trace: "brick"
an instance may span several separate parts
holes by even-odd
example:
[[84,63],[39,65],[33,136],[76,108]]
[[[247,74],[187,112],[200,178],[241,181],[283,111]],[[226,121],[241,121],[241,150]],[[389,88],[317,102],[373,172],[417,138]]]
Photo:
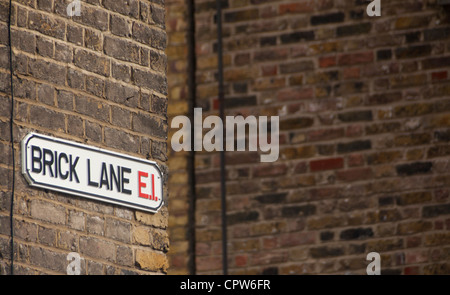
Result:
[[116,252],[114,244],[110,242],[96,238],[92,237],[81,237],[79,242],[80,246],[80,253],[93,258],[103,259],[112,262],[114,262],[116,258]]
[[241,212],[230,214],[227,217],[227,223],[228,225],[232,225],[242,223],[248,222],[255,221],[259,219],[259,213],[256,211],[249,211],[247,212]]
[[166,142],[163,142],[153,141],[151,146],[151,150],[152,158],[155,159],[159,160],[163,162],[167,161],[167,146]]
[[224,14],[224,22],[227,23],[231,23],[243,21],[258,19],[259,17],[259,13],[258,9],[250,9],[248,10],[244,10],[238,11],[228,12]]
[[102,142],[103,136],[102,134],[103,132],[102,126],[96,123],[86,120],[85,123],[85,132],[86,138],[95,142]]
[[427,114],[433,112],[433,106],[430,104],[421,103],[419,104],[414,104],[410,105],[400,106],[394,108],[394,115],[400,117],[415,116]]
[[369,33],[372,27],[372,23],[360,23],[362,24],[349,25],[339,26],[336,30],[336,35],[339,37],[345,37],[354,35],[358,35],[365,34]]
[[101,75],[108,77],[110,74],[110,61],[106,57],[99,55],[80,49],[76,49],[74,57],[74,64],[79,67],[85,70]]
[[111,15],[110,18],[110,29],[112,34],[119,36],[126,37],[130,37],[132,34],[132,22],[129,20],[125,18],[115,15]]
[[84,46],[87,48],[97,51],[101,51],[102,49],[102,41],[101,34],[97,32],[94,30],[89,29],[85,29],[84,42]]
[[334,247],[323,246],[319,247],[313,248],[310,249],[310,253],[311,257],[316,258],[326,258],[338,256],[345,254],[343,248],[339,247]]
[[105,87],[105,99],[130,107],[137,107],[139,102],[139,91],[135,88],[124,85],[110,81],[107,81]]
[[433,165],[431,162],[414,162],[414,163],[398,165],[396,166],[396,170],[399,175],[412,175],[426,173],[430,172],[431,169]]
[[304,128],[309,127],[313,125],[314,121],[312,118],[304,117],[305,118],[300,118],[286,119],[281,121],[280,124],[280,130],[288,130]]
[[358,140],[360,141],[355,141],[347,143],[340,143],[337,145],[337,149],[338,153],[344,153],[358,151],[364,150],[371,149],[371,141],[367,140]]
[[397,160],[401,159],[402,155],[402,153],[398,151],[394,151],[390,152],[381,152],[370,154],[367,157],[367,161],[369,165],[375,165],[389,163],[395,162]]
[[323,241],[329,241],[333,239],[334,237],[334,232],[326,231],[324,231],[320,233],[320,240]]
[[[87,6],[83,6],[81,15],[78,18],[77,16],[73,17],[75,21],[92,27],[101,31],[105,31],[108,30],[109,24],[109,16],[108,12],[103,9],[97,7]],[[64,15],[66,12],[64,9]]]
[[37,219],[55,224],[65,224],[66,215],[64,207],[48,202],[37,200],[32,200],[30,207],[30,213],[32,217]]
[[140,59],[139,51],[140,47],[130,41],[126,41],[122,39],[111,37],[106,36],[104,39],[104,52],[108,55],[117,59],[121,60],[135,63],[139,63]]
[[104,234],[105,223],[104,219],[98,216],[93,216],[89,215],[86,219],[86,229],[88,233],[99,235],[103,236]]
[[198,271],[207,271],[218,270],[222,268],[222,260],[221,256],[208,256],[206,257],[196,257],[196,264]]
[[284,222],[271,222],[269,223],[258,223],[252,224],[251,229],[250,227],[250,232],[252,236],[258,236],[265,235],[282,232],[286,229],[286,223]]
[[65,83],[66,72],[66,68],[58,64],[53,63],[39,59],[30,59],[28,66],[29,74],[38,79],[59,85],[64,85]]
[[78,230],[84,231],[85,227],[85,213],[80,211],[70,210],[69,210],[68,214],[68,218],[67,225],[71,228]]
[[314,97],[314,90],[315,89],[307,87],[309,88],[300,87],[302,88],[285,88],[277,92],[276,95],[277,100],[282,101],[287,101],[294,100],[292,101],[300,100],[309,99]]
[[108,218],[106,220],[105,232],[105,236],[110,238],[114,240],[121,241],[125,243],[129,243],[131,240],[131,225],[130,223],[114,219]]
[[435,233],[426,235],[424,243],[427,246],[431,246],[446,245],[449,243],[450,239],[450,235],[447,231],[447,233]]
[[448,274],[450,270],[450,266],[448,263],[445,263],[441,264],[436,264],[424,266],[423,273],[425,275],[441,275]]
[[344,222],[343,218],[332,216],[321,216],[323,217],[318,217],[314,219],[309,219],[307,223],[308,228],[311,230],[330,228],[342,226]]
[[431,201],[432,197],[430,192],[417,192],[413,193],[408,193],[404,194],[397,198],[397,204],[401,206],[424,203]]
[[281,35],[280,38],[282,44],[296,43],[302,41],[310,41],[315,39],[315,35],[314,31],[299,31],[301,32],[297,32],[286,34]]
[[369,63],[373,62],[374,58],[373,52],[372,51],[368,51],[368,52],[345,54],[338,56],[338,64],[341,65],[349,65],[362,64]]
[[439,72],[433,72],[431,75],[433,81],[435,81],[446,80],[448,77],[447,71],[443,71]]
[[343,158],[329,158],[331,159],[315,160],[311,161],[310,164],[310,168],[311,172],[327,170],[332,170],[339,169],[343,168],[344,162]]
[[166,73],[167,65],[167,59],[166,55],[162,54],[160,54],[154,51],[150,51],[150,64],[152,69],[156,71],[158,71],[164,74]]
[[394,138],[394,142],[395,146],[409,146],[420,145],[430,143],[431,137],[431,135],[427,133],[414,133],[416,134],[401,135]]
[[156,32],[149,27],[149,26],[139,23],[135,22],[132,27],[132,38],[139,42],[147,45],[151,45],[152,44],[152,40],[154,37],[154,32]]
[[445,142],[450,141],[450,129],[446,130],[440,131],[435,131],[434,133],[434,137],[437,141],[441,142]]
[[314,244],[314,243],[316,239],[316,233],[314,232],[303,232],[299,233],[298,232],[294,233],[288,233],[280,235],[280,245],[281,247],[285,247],[303,245]]
[[59,253],[54,251],[38,247],[32,246],[29,250],[30,263],[36,266],[48,269],[61,273],[66,273],[67,263],[67,255],[63,253]]
[[35,125],[55,130],[64,131],[65,129],[65,118],[64,114],[53,111],[41,106],[30,106],[30,122]]
[[145,134],[165,139],[167,131],[167,122],[158,118],[142,113],[138,113],[133,116],[132,121],[132,126],[133,130]]
[[69,41],[71,43],[78,45],[83,45],[83,28],[81,28],[81,27],[69,24],[67,24],[67,29],[66,27],[67,32],[66,33],[67,41]]
[[368,104],[370,105],[386,104],[392,103],[398,101],[402,99],[402,93],[400,92],[394,92],[390,93],[387,93],[371,95],[368,100]]
[[343,122],[347,122],[366,121],[372,121],[373,117],[372,116],[372,111],[352,111],[354,112],[350,112],[342,113],[338,114],[338,119],[342,121]]
[[84,96],[75,96],[75,108],[78,113],[89,116],[98,120],[105,122],[109,122],[110,118],[110,107],[106,104],[99,100]]
[[52,11],[52,2],[54,1],[48,0],[38,0],[37,3],[37,7],[42,10],[48,11]]
[[281,153],[283,158],[289,159],[308,158],[313,157],[316,153],[316,148],[313,146],[300,146],[302,147],[292,148],[287,148],[283,149]]
[[438,205],[426,206],[422,208],[422,216],[425,218],[429,218],[438,216],[442,215],[446,215],[450,214],[450,204],[442,204]]
[[111,65],[111,74],[113,78],[120,80],[127,83],[131,82],[131,68],[129,65],[125,64],[118,63],[114,61],[113,61]]
[[354,229],[349,229],[341,231],[340,235],[340,239],[343,240],[348,240],[363,239],[374,236],[373,235],[373,232],[371,228],[352,228]]
[[165,50],[166,49],[167,41],[167,34],[163,31],[153,29],[152,32],[151,46],[154,48],[161,50]]
[[345,18],[345,14],[341,12],[336,12],[338,13],[331,13],[322,15],[314,16],[311,17],[311,25],[319,25],[323,24],[336,23],[343,22]]
[[[37,242],[38,230],[38,226],[35,224],[24,221],[15,221],[14,224],[14,233],[16,237],[25,241]],[[4,217],[2,216],[0,220],[2,221],[2,227],[0,227],[0,232],[5,235],[10,234],[9,229],[10,231],[10,222],[9,217],[5,216]]]
[[440,27],[442,28],[438,28],[428,29],[424,30],[424,41],[429,41],[444,40],[450,37],[450,29],[447,27]]
[[302,206],[295,206],[283,207],[281,211],[282,218],[283,217],[289,218],[293,217],[306,216],[312,215],[316,213],[316,206],[312,205],[304,205]]
[[368,168],[358,168],[354,169],[341,171],[336,172],[336,178],[341,181],[350,181],[367,180],[372,179],[373,175],[372,169]]
[[413,17],[408,16],[406,17],[398,17],[395,23],[395,28],[398,29],[408,29],[420,27],[425,26],[427,26],[429,19],[430,18],[422,16],[418,17],[419,16]]
[[139,149],[139,138],[124,131],[106,127],[104,132],[105,142],[107,146],[127,151],[133,153],[138,153]]
[[276,194],[268,194],[262,195],[255,197],[255,200],[262,204],[269,204],[283,202],[286,200],[287,193],[280,193]]
[[423,68],[426,70],[428,69],[432,69],[436,68],[445,67],[450,61],[450,56],[446,57],[442,57],[432,58],[426,59],[422,61]]
[[148,89],[155,90],[162,94],[167,95],[168,87],[167,82],[167,78],[164,76],[155,74],[148,71],[140,70],[142,69],[133,68],[132,71],[133,82],[134,82],[136,86],[142,87]]
[[139,16],[139,1],[135,0],[106,0],[102,3],[106,8],[112,11],[117,12],[124,15],[133,17],[134,18],[138,18]]
[[11,33],[11,38],[13,43],[13,47],[15,47],[22,51],[28,52],[29,53],[35,53],[36,49],[36,38],[34,34],[28,32],[12,30]]
[[151,5],[151,9],[152,17],[153,22],[159,27],[164,29],[165,27],[165,9],[163,8],[158,7],[154,5]]
[[397,58],[397,59],[412,58],[416,58],[424,56],[430,55],[432,49],[430,45],[419,45],[415,46],[399,48],[395,49],[395,54]]
[[259,240],[255,239],[246,239],[248,240],[239,241],[235,241],[233,244],[233,250],[237,252],[252,252],[260,249],[260,244]]
[[319,64],[320,68],[323,68],[332,67],[336,65],[336,57],[334,56],[330,56],[332,57],[323,57],[319,59]]
[[314,69],[314,65],[312,61],[300,61],[302,62],[298,62],[285,64],[280,65],[280,72],[281,74],[294,73],[302,72],[312,70]]
[[413,221],[411,222],[398,224],[397,229],[397,233],[401,235],[414,234],[414,233],[425,232],[431,229],[432,228],[432,224],[431,222],[423,221]]
[[104,97],[105,80],[102,79],[94,76],[87,76],[86,74],[86,81],[85,85],[86,91],[98,97]]
[[336,139],[342,137],[344,134],[344,130],[341,128],[335,128],[333,129],[324,129],[314,130],[307,133],[307,137],[309,142],[316,141],[320,141]]
[[38,229],[39,243],[44,245],[51,246],[56,246],[56,231],[55,229],[42,227],[40,226]]
[[[286,59],[288,57],[289,51],[286,49],[266,49],[264,50],[255,52],[254,55],[253,60],[259,62],[267,61],[280,60]],[[244,62],[236,63],[238,65],[248,64],[250,60],[250,55],[247,55],[248,62]]]
[[65,33],[65,22],[59,19],[51,17],[47,15],[31,10],[30,10],[28,14],[28,28],[39,32],[45,35],[47,35],[64,41]]
[[42,84],[37,87],[38,96],[38,100],[43,103],[49,105],[54,105],[55,102],[54,97],[55,97],[54,92],[54,88],[51,86],[46,84]]
[[377,61],[388,60],[390,60],[392,57],[392,51],[389,49],[384,49],[382,50],[378,50],[377,53]]
[[305,13],[312,12],[314,9],[314,5],[313,1],[300,1],[296,2],[287,4],[280,4],[279,7],[279,14],[281,15],[288,14],[301,13]]

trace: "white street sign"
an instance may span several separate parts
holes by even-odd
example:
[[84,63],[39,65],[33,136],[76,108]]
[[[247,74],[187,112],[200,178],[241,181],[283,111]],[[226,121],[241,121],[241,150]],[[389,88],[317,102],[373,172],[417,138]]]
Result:
[[162,173],[157,163],[150,161],[70,141],[33,133],[29,133],[22,141],[22,172],[31,186],[42,188],[84,197],[152,212],[157,212],[163,204],[163,192]]

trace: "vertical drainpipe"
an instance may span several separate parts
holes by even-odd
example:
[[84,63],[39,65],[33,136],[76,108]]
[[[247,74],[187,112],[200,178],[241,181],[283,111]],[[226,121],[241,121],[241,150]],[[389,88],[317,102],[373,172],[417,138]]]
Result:
[[15,184],[15,176],[16,168],[15,161],[14,138],[14,103],[15,105],[14,96],[13,71],[13,63],[12,40],[11,34],[12,18],[12,0],[9,0],[9,8],[8,29],[9,51],[9,56],[10,84],[11,99],[10,120],[10,134],[11,154],[12,162],[13,170],[12,168],[11,191],[10,214],[10,246],[11,250],[10,257],[10,274],[14,276],[14,211]]
[[[226,204],[226,186],[225,153],[225,149],[224,147],[220,153],[220,161],[221,183],[221,206],[222,228],[222,258],[223,276],[228,274],[227,245],[227,227]],[[222,33],[222,19],[221,0],[216,0],[217,30],[217,40],[218,44],[217,48],[218,62],[218,81],[219,85],[218,87],[219,99],[220,117],[223,123],[225,122],[224,107],[224,96],[223,73],[223,56]],[[225,136],[226,132],[223,129],[223,134],[222,143],[225,147]]]
[[[194,109],[196,106],[196,80],[195,82],[196,68],[195,41],[195,11],[194,0],[187,0],[187,15],[189,27],[187,32],[188,60],[188,89],[189,117],[192,121],[194,117]],[[188,197],[189,198],[188,211],[188,229],[187,233],[188,245],[188,270],[190,275],[195,275],[196,271],[195,240],[195,212],[196,208],[195,187],[195,153],[193,149],[189,154],[188,163],[189,187],[190,185]],[[191,124],[191,142],[194,142],[194,124]]]

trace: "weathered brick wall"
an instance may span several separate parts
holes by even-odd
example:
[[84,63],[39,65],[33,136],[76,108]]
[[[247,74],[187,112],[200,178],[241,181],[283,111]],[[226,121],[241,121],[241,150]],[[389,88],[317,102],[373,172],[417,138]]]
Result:
[[[366,14],[367,1],[331,0],[266,1],[262,0],[224,0],[224,71],[227,113],[231,115],[280,116],[280,159],[274,163],[260,163],[257,153],[227,152],[228,243],[230,274],[245,274],[366,273],[366,254],[373,251],[381,253],[382,273],[409,274],[450,274],[450,163],[450,107],[449,98],[450,38],[449,11],[433,1],[419,0],[396,0],[382,1],[382,17],[369,18]],[[196,271],[201,274],[221,273],[220,184],[219,154],[215,153],[196,153]],[[197,72],[196,103],[203,108],[204,115],[217,114],[217,49],[215,15],[215,1],[195,0]]]
[[[190,188],[192,177],[190,166],[191,158],[189,152],[174,152],[170,147],[170,140],[173,130],[169,131],[169,157],[168,164],[170,168],[169,183],[171,194],[169,201],[170,214],[169,221],[169,238],[172,244],[169,254],[169,274],[189,274],[191,259],[189,244],[190,235],[189,228],[189,206]],[[170,102],[168,107],[169,125],[172,118],[178,115],[189,115],[189,111],[193,104],[193,100],[189,95],[189,64],[188,51],[189,25],[188,5],[186,0],[171,0],[166,2],[166,24],[168,39],[167,51],[168,61],[168,82],[169,90],[168,97]]]
[[[167,120],[166,42],[163,0],[148,1],[128,0],[94,0],[82,1],[81,16],[67,17],[66,9],[71,0],[13,0],[11,34],[12,32],[14,107],[14,144],[16,159],[16,177],[14,201],[14,274],[66,273],[68,252],[78,252],[82,259],[82,274],[105,274],[166,273],[168,268],[168,214],[167,203],[156,215],[82,198],[29,187],[20,172],[20,140],[29,132],[34,131],[157,161],[167,176],[166,140],[168,131]],[[9,215],[12,184],[12,163],[9,126],[11,101],[9,77],[8,0],[0,0],[0,226],[0,274],[9,273],[10,257],[10,228]],[[167,197],[167,184],[163,190]]]

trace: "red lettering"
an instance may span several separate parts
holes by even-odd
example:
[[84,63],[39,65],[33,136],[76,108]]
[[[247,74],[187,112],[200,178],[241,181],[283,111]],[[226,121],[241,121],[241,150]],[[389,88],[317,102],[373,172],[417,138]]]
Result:
[[154,174],[152,174],[152,192],[153,200],[158,201],[158,197],[156,197],[155,192],[155,187]]
[[148,173],[140,171],[138,171],[138,181],[139,193],[139,197],[147,199],[149,199],[149,195],[141,192],[141,188],[143,187],[144,189],[146,186],[147,185],[143,182],[141,182],[141,177],[148,177]]
[[142,188],[146,188],[147,186],[145,182],[142,182],[141,178],[143,177],[145,178],[149,177],[149,174],[145,172],[139,171],[138,172],[138,183],[139,193],[139,197],[152,200],[158,201],[158,197],[155,194],[155,183],[154,174],[151,174],[151,181],[152,189],[152,193],[151,195],[143,193],[141,189]]

